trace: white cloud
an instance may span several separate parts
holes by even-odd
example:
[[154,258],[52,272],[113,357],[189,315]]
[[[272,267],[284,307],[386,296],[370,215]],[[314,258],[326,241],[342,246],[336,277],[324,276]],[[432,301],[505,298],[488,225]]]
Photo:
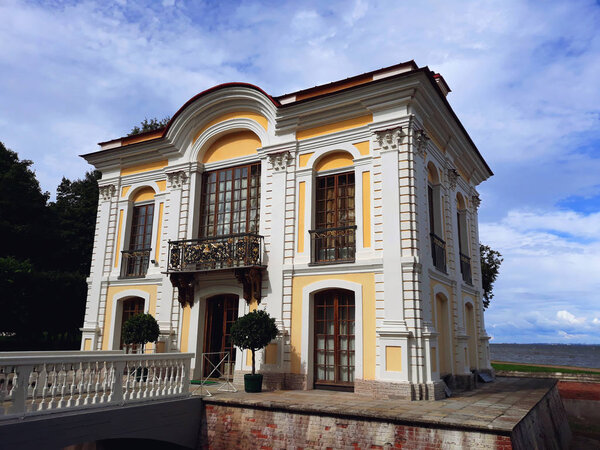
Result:
[[558,311],[556,315],[558,319],[572,325],[577,325],[585,323],[586,319],[585,317],[576,318],[574,315],[565,310],[560,310],[562,311]]

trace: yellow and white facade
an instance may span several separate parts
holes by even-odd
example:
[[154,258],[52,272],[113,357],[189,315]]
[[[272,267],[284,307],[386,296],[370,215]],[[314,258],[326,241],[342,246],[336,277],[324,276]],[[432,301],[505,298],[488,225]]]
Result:
[[[200,376],[200,362],[227,323],[216,318],[216,297],[239,317],[254,308],[265,309],[278,323],[281,335],[258,355],[258,365],[268,386],[297,389],[340,386],[379,397],[442,398],[444,385],[470,386],[473,370],[490,371],[488,339],[484,325],[479,254],[476,185],[493,175],[447,102],[448,87],[439,75],[408,62],[334,83],[274,98],[254,86],[238,83],[221,85],[195,96],[178,111],[165,129],[102,143],[99,151],[83,157],[102,172],[94,249],[82,343],[85,350],[119,349],[123,314],[136,298],[135,310],[154,314],[162,332],[155,352],[195,352],[195,376]],[[226,180],[212,201],[207,189],[210,175],[229,177],[227,169],[242,167],[254,171],[260,194],[244,194],[255,206],[230,206],[247,211],[226,223],[236,220],[261,238],[260,260],[251,276],[220,261],[173,272],[175,242],[187,243],[200,252],[199,242],[213,226],[209,202],[214,201],[216,222],[231,213],[228,205],[220,216],[219,193],[227,190]],[[125,259],[136,239],[143,243],[142,270]],[[239,350],[234,350],[236,377],[249,369],[250,358]],[[341,222],[345,238],[332,229]],[[211,239],[232,233],[211,231]],[[210,249],[221,248],[222,242],[210,241]],[[335,372],[330,384],[320,382]]]

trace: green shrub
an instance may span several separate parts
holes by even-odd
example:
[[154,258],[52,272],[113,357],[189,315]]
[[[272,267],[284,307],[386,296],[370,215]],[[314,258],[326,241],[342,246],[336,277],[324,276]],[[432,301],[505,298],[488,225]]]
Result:
[[275,323],[275,319],[270,317],[269,314],[261,310],[256,310],[241,317],[232,325],[231,332],[232,344],[242,349],[252,350],[252,374],[255,374],[255,351],[263,348],[269,344],[277,335],[279,331]]
[[123,341],[129,348],[129,345],[140,345],[143,353],[146,342],[157,342],[160,332],[159,326],[155,318],[149,314],[137,314],[128,319],[123,326]]

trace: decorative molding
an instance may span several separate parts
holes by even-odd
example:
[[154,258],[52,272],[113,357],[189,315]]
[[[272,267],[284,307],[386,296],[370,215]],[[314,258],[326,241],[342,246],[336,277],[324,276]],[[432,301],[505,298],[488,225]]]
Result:
[[458,179],[459,175],[456,169],[452,168],[448,168],[447,170],[447,174],[449,183],[449,188],[452,190],[456,189]]
[[168,182],[168,187],[171,189],[178,189],[182,188],[185,183],[187,182],[188,178],[187,174],[182,170],[166,173],[167,178]]
[[99,188],[100,198],[104,201],[108,201],[112,199],[116,192],[116,187],[112,184],[108,184],[110,185],[100,186]]
[[243,297],[249,306],[254,299],[259,305],[261,300],[262,284],[262,269],[256,267],[236,269],[234,273],[236,278],[243,286]]
[[414,131],[415,136],[414,139],[414,144],[416,153],[424,158],[428,143],[430,139],[427,135],[424,130],[420,129]]
[[475,211],[477,211],[480,205],[481,201],[480,197],[477,195],[473,195],[472,198],[472,204]]
[[280,172],[285,171],[288,165],[293,159],[292,154],[288,151],[281,151],[283,152],[273,153],[268,155],[269,162],[270,162],[275,172]]
[[377,141],[382,151],[390,151],[397,150],[402,142],[405,135],[401,127],[397,127],[391,129],[379,131],[375,131]]

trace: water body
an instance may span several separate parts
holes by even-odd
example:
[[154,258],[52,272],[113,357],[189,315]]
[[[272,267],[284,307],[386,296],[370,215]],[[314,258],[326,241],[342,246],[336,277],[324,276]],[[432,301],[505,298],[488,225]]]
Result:
[[508,362],[571,366],[586,368],[600,368],[600,345],[555,344],[490,344],[491,359],[495,361],[504,361]]

